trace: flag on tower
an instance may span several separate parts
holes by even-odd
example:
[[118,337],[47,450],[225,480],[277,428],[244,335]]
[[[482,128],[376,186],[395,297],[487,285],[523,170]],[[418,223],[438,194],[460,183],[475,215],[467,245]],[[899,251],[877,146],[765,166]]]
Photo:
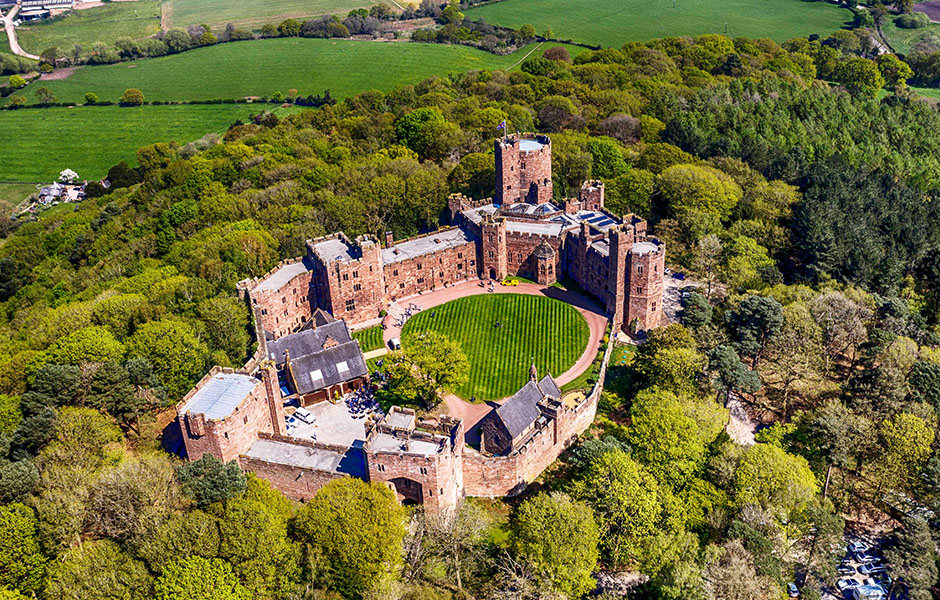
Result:
[[497,127],[498,131],[500,129],[504,129],[505,131],[506,125],[506,120],[504,119]]

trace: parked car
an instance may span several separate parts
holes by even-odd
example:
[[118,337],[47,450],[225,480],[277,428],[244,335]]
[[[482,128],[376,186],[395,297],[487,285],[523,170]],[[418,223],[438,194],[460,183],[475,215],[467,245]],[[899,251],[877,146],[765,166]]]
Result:
[[893,580],[886,572],[881,574],[875,574],[873,579],[875,583],[881,586],[886,589],[890,589],[893,582]]
[[519,281],[515,280],[509,279],[505,279],[501,281],[501,285],[506,286],[517,286]]
[[315,417],[306,409],[301,407],[295,410],[293,416],[303,422],[308,424],[312,424],[315,420]]
[[844,575],[855,575],[857,571],[855,567],[848,563],[843,562],[838,565],[836,570],[839,574]]
[[401,343],[400,338],[396,337],[390,339],[388,343],[391,350],[400,350],[401,348]]
[[853,600],[885,600],[887,596],[885,589],[876,584],[871,585],[867,584],[855,587],[852,594]]
[[860,541],[854,541],[848,544],[847,549],[850,554],[855,555],[866,552],[870,547],[867,543]]
[[797,598],[799,595],[799,590],[795,583],[789,582],[787,585],[787,592],[789,597],[793,598]]
[[858,567],[858,571],[863,575],[871,575],[884,574],[886,573],[886,569],[884,565],[879,563],[871,563],[869,564],[863,564]]
[[858,562],[864,564],[868,564],[881,561],[881,559],[869,550],[867,550],[856,555],[855,557]]
[[848,578],[837,580],[836,586],[840,592],[845,592],[851,590],[853,590],[860,585],[858,581],[854,579]]

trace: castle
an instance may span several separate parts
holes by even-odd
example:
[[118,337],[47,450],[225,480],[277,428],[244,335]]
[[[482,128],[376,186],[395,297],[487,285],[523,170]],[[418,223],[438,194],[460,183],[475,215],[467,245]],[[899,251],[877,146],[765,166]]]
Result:
[[[495,141],[496,191],[493,199],[473,200],[455,193],[447,201],[451,226],[397,243],[387,233],[384,248],[372,237],[360,236],[353,240],[341,233],[308,241],[306,256],[283,263],[262,278],[240,282],[238,288],[253,309],[259,352],[240,370],[213,368],[177,406],[178,420],[190,460],[209,453],[262,476],[291,498],[307,500],[330,479],[348,476],[387,483],[402,501],[423,504],[428,511],[452,510],[464,496],[495,497],[519,493],[593,422],[603,377],[585,398],[565,399],[550,373],[540,378],[534,364],[527,384],[472,427],[479,435],[479,449],[467,446],[464,422],[446,417],[420,421],[412,410],[395,407],[389,412],[354,413],[341,399],[369,385],[369,373],[357,341],[351,337],[350,328],[379,325],[391,304],[435,289],[474,279],[498,280],[517,275],[547,286],[567,277],[600,301],[615,328],[635,335],[664,323],[662,306],[665,246],[647,234],[646,221],[632,215],[620,219],[604,210],[604,183],[585,181],[577,198],[554,204],[551,174],[551,140],[544,135],[516,134]],[[300,423],[289,413],[309,415]]]

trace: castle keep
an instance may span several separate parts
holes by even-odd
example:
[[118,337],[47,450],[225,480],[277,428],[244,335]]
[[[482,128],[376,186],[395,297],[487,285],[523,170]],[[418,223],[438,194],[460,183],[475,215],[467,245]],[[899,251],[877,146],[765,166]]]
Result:
[[262,476],[291,498],[306,500],[334,478],[350,476],[386,483],[402,501],[423,504],[428,511],[453,510],[464,496],[492,497],[519,493],[593,422],[603,377],[587,397],[566,402],[550,373],[540,377],[533,364],[529,382],[472,428],[479,435],[479,449],[467,446],[464,423],[458,419],[419,420],[414,412],[394,406],[387,416],[376,410],[361,411],[350,398],[369,387],[369,374],[361,350],[349,329],[379,324],[391,303],[468,280],[521,276],[547,286],[567,277],[598,299],[615,329],[637,334],[665,323],[662,306],[665,247],[647,232],[646,221],[630,214],[620,219],[604,209],[604,184],[599,181],[585,181],[576,198],[554,201],[551,174],[551,140],[544,135],[514,135],[495,140],[496,197],[477,201],[455,193],[448,200],[450,227],[396,243],[387,233],[384,246],[368,235],[351,239],[342,233],[307,241],[305,256],[287,261],[262,278],[240,282],[239,289],[252,306],[259,345],[257,354],[239,371],[214,367],[177,406],[178,419],[190,461],[209,453]]

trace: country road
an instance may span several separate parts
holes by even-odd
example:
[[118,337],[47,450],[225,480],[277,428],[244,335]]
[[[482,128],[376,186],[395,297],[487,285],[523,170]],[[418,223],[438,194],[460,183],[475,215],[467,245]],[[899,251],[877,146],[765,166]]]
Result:
[[26,52],[20,47],[16,36],[14,24],[14,17],[21,7],[16,4],[4,18],[0,19],[3,21],[10,48],[13,54],[36,60],[39,60],[39,56]]

